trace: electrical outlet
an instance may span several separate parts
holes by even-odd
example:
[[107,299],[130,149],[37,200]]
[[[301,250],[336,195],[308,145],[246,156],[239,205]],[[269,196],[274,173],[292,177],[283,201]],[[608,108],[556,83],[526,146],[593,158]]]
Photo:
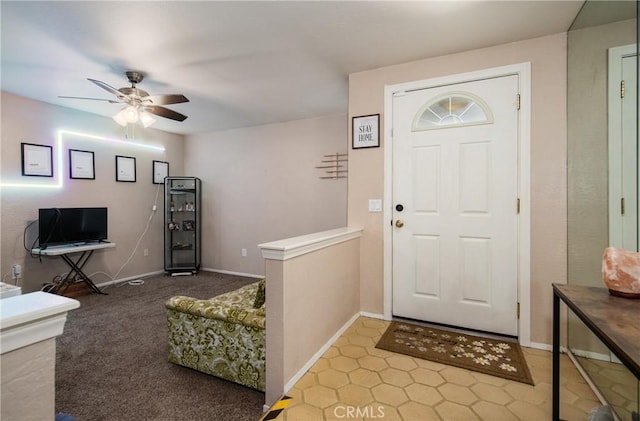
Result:
[[149,256],[149,249],[147,248],[146,247],[143,251],[143,255],[146,257]]
[[22,270],[21,265],[17,264],[13,264],[15,265],[12,265],[11,274],[13,280],[15,280],[22,277]]
[[246,248],[242,248],[241,251],[242,258],[243,257],[247,257],[247,250]]

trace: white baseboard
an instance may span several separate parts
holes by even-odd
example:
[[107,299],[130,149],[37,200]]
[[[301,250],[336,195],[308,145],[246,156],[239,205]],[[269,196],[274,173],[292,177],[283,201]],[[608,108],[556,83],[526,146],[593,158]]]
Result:
[[165,271],[161,270],[159,271],[155,271],[136,275],[109,281],[104,282],[96,284],[97,287],[102,287],[121,283],[146,277],[158,275],[164,273],[164,272]]
[[232,275],[247,277],[259,279],[262,279],[266,276],[262,275],[254,274],[238,272],[223,270],[211,268],[202,268],[199,270],[210,272]]
[[582,357],[601,361],[612,362],[611,354],[605,354],[589,351],[574,349],[572,349],[571,352],[575,357]]
[[392,319],[388,319],[382,314],[373,313],[362,311],[360,311],[360,316],[376,319],[385,320],[390,320]]
[[[597,360],[606,361],[610,361],[612,357],[608,354],[604,354],[587,351],[573,349],[571,352],[573,356],[580,357],[584,357]],[[532,348],[551,352],[553,349],[552,345],[543,343],[531,342],[528,347]],[[568,353],[568,349],[564,346],[560,346],[560,353]]]
[[[163,274],[165,270],[158,270],[160,271],[155,271],[122,278],[115,280],[106,281],[101,283],[96,284],[97,287],[103,287],[118,284],[132,280],[136,280],[142,278]],[[265,277],[262,275],[228,271],[209,268],[201,268],[202,271],[212,272],[233,275],[246,277],[259,279],[263,279]]]
[[528,342],[530,343],[526,345],[522,344],[520,345],[525,346],[530,348],[537,349],[547,351],[552,351],[553,348],[552,345],[544,343],[532,342]]
[[360,317],[360,313],[356,313],[319,349],[303,366],[284,386],[284,393],[288,393],[289,391],[302,377],[321,357],[343,333]]
[[[521,343],[521,346],[528,348],[536,349],[551,352],[553,351],[553,346],[549,344],[543,343],[531,342],[527,345],[522,345]],[[568,353],[568,349],[564,346],[561,345],[559,348],[560,353],[562,354],[566,354]]]

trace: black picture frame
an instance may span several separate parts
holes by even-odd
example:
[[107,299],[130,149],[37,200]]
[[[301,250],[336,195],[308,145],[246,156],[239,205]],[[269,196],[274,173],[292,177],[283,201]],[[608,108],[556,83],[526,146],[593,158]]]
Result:
[[356,116],[352,117],[352,149],[371,148],[380,147],[380,114],[372,114],[370,115]]
[[69,149],[69,179],[86,179],[95,180],[95,159],[94,152],[90,151],[73,149]]
[[153,160],[152,169],[152,184],[164,184],[164,178],[169,175],[169,163],[164,161]]
[[121,182],[136,182],[136,159],[135,157],[116,155],[115,159],[116,169],[116,181]]
[[23,142],[21,145],[21,172],[22,176],[49,177],[53,177],[53,146],[37,144]]

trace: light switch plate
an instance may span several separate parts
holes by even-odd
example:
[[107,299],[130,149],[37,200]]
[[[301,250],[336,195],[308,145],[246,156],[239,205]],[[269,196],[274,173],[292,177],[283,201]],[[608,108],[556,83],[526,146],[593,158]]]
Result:
[[369,212],[382,212],[382,200],[380,199],[369,199]]

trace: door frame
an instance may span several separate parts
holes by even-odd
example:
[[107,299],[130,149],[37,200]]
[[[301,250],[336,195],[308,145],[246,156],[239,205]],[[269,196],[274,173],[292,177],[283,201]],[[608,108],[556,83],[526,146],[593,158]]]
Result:
[[[621,127],[622,115],[622,108],[620,98],[620,75],[622,71],[622,60],[626,57],[638,55],[636,43],[608,48],[608,68],[607,81],[608,111],[607,115],[608,131],[607,145],[608,151],[608,204],[609,246],[621,247],[622,242],[621,231],[620,198],[624,196],[622,190],[623,180],[622,172],[612,170],[612,168],[622,169],[622,131]],[[640,224],[638,224],[636,236],[640,237]]]
[[524,346],[531,346],[530,267],[530,136],[531,128],[531,62],[525,62],[516,64],[445,76],[385,86],[384,95],[384,151],[383,235],[383,317],[387,320],[392,320],[392,226],[388,221],[392,221],[393,141],[393,95],[399,93],[504,76],[519,75],[520,108],[518,126],[518,196],[520,200],[520,211],[518,221],[518,278],[517,293],[520,306],[520,317],[518,321],[518,342]]

